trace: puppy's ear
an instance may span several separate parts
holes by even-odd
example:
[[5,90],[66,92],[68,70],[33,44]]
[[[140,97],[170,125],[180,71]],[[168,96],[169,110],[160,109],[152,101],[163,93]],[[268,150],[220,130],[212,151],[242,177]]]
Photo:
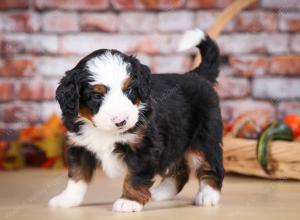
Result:
[[77,129],[76,123],[75,121],[78,115],[79,111],[79,89],[76,80],[77,73],[76,69],[72,69],[72,70],[66,72],[66,75],[62,78],[56,91],[56,98],[59,103],[60,107],[62,111],[63,118],[65,125],[68,129],[68,130],[73,132],[78,130]]
[[151,75],[150,77],[151,72],[148,66],[141,64],[140,65],[140,70],[138,76],[138,90],[140,97],[141,101],[143,102],[147,100],[150,94]]

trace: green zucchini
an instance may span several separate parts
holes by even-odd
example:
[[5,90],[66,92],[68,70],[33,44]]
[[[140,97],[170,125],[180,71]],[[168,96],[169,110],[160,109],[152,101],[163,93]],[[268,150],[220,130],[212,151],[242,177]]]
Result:
[[276,121],[269,125],[266,129],[261,135],[258,141],[257,146],[257,159],[263,169],[268,173],[271,173],[268,169],[268,161],[269,143],[273,140],[281,140],[292,141],[293,139],[293,134],[291,128],[289,127],[284,123],[280,121]]

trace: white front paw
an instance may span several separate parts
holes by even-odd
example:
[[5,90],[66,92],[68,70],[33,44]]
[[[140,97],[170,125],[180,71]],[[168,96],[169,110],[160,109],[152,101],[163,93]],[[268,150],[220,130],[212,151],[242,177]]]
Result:
[[114,202],[112,210],[114,211],[121,212],[137,212],[142,210],[143,206],[143,205],[138,202],[132,200],[124,199],[121,198]]
[[49,200],[48,206],[49,205],[51,207],[59,207],[66,208],[79,206],[82,202],[82,199],[78,197],[69,195],[63,193],[56,196]]
[[211,187],[207,185],[207,186],[197,193],[194,199],[194,203],[195,205],[204,206],[213,206],[218,204],[220,199],[220,193],[218,190],[214,189]]
[[69,179],[66,189],[60,194],[54,197],[49,201],[48,205],[51,207],[61,207],[65,208],[79,206],[82,202],[85,194],[87,190],[87,184],[83,181],[75,181],[71,179]]

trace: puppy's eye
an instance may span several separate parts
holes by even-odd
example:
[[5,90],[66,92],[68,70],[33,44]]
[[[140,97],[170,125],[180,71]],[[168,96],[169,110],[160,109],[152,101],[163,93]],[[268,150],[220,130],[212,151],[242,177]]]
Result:
[[94,93],[92,97],[95,101],[100,100],[103,98],[103,95],[99,93],[95,93],[95,95]]
[[130,87],[131,88],[127,88],[124,92],[129,95],[133,93],[133,89]]

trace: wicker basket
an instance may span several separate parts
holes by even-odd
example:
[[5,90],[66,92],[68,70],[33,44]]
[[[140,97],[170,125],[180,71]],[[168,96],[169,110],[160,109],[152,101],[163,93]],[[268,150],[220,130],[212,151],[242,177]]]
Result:
[[266,178],[275,179],[293,179],[300,180],[300,142],[273,141],[270,146],[269,161],[272,170],[271,174],[267,174],[261,167],[256,158],[256,147],[257,141],[255,140],[240,139],[227,136],[223,139],[224,160],[224,164],[226,172],[231,173],[229,172],[235,173]]

